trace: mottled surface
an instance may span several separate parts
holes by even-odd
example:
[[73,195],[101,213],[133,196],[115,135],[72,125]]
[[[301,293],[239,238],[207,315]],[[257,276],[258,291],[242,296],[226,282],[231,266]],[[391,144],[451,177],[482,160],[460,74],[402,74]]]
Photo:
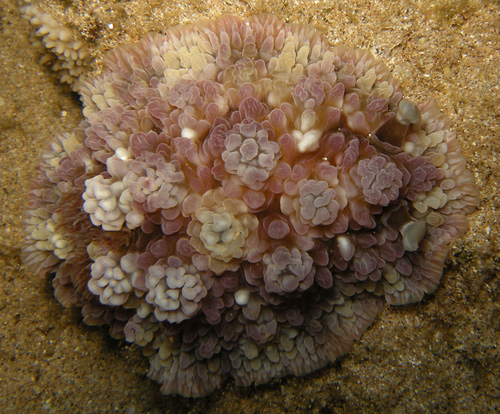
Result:
[[103,73],[82,80],[72,63],[80,57],[82,48],[48,15],[29,7],[25,9],[46,46],[60,55],[82,99],[84,120],[72,132],[58,134],[42,156],[26,204],[26,242],[22,256],[25,266],[40,277],[52,273],[56,299],[66,307],[81,307],[85,324],[110,326],[110,336],[141,346],[150,363],[149,377],[159,382],[163,393],[194,397],[207,396],[231,377],[240,386],[259,385],[290,374],[300,376],[318,370],[345,354],[383,309],[384,302],[401,306],[417,302],[437,288],[449,248],[467,229],[466,214],[475,211],[479,203],[478,190],[447,119],[431,99],[417,105],[403,96],[388,68],[365,50],[342,46],[331,48],[310,25],[287,25],[268,13],[243,19],[233,16],[176,27],[113,50],[103,61]]
[[[77,314],[62,310],[51,298],[51,291],[46,281],[20,278],[16,272],[20,231],[19,211],[24,201],[7,204],[6,230],[13,234],[2,240],[5,259],[13,270],[7,277],[5,289],[9,306],[4,312],[7,340],[2,342],[2,356],[9,362],[5,366],[16,372],[19,363],[22,372],[3,389],[5,397],[17,396],[24,409],[30,404],[54,412],[68,410],[69,399],[59,400],[58,395],[68,395],[84,386],[88,389],[73,399],[77,411],[94,410],[111,411],[114,404],[141,412],[155,408],[177,412],[192,411],[223,412],[252,404],[257,412],[300,411],[334,412],[338,409],[371,411],[410,410],[467,411],[467,407],[492,408],[499,393],[495,387],[497,354],[495,331],[499,325],[494,303],[496,288],[494,257],[496,246],[492,244],[498,234],[494,214],[493,196],[497,186],[493,144],[496,110],[495,78],[494,67],[496,40],[493,27],[495,12],[490,6],[470,3],[461,9],[455,6],[419,14],[418,4],[406,11],[381,5],[372,9],[364,22],[350,3],[349,9],[320,10],[311,22],[321,27],[325,15],[335,16],[336,24],[331,24],[330,40],[358,46],[375,46],[375,54],[401,70],[402,87],[417,99],[427,97],[429,88],[438,88],[434,96],[453,120],[465,151],[472,160],[470,164],[481,185],[489,187],[484,196],[482,209],[472,219],[473,230],[453,249],[443,286],[425,305],[387,310],[356,346],[353,352],[331,368],[309,377],[279,381],[255,391],[235,390],[231,384],[209,398],[192,404],[175,398],[170,401],[147,395],[156,388],[143,379],[146,366],[136,363],[135,371],[120,364],[124,355],[116,355],[117,344],[104,345],[102,333],[77,325]],[[67,125],[70,117],[78,118],[78,105],[71,101],[66,91],[50,80],[51,76],[34,62],[29,66],[12,64],[6,74],[10,74],[12,93],[2,91],[2,103],[6,108],[2,121],[2,130],[8,130],[2,146],[18,156],[6,170],[4,185],[9,200],[14,200],[15,190],[24,193],[31,171],[18,169],[20,190],[12,184],[13,173],[29,151],[34,152],[53,132],[53,125]],[[491,38],[472,37],[475,26],[491,24]],[[388,16],[394,16],[395,37],[387,38],[380,28],[388,25]],[[5,24],[3,33],[18,42],[26,42],[14,34],[21,32]],[[105,359],[106,372],[88,370],[88,366]],[[26,93],[19,94],[16,83],[33,82]],[[300,6],[287,5],[287,14],[293,19]],[[19,25],[19,14],[13,9],[10,20]],[[36,93],[44,94],[44,106],[36,102]],[[57,122],[62,107],[66,112],[64,121]],[[31,294],[45,291],[43,301]],[[364,33],[372,40],[366,43],[359,40]],[[409,32],[411,24],[422,28],[415,32]],[[33,121],[32,110],[39,111],[38,120]],[[433,27],[442,27],[442,32],[430,33]],[[89,383],[101,391],[98,398]],[[33,109],[22,111],[31,100]],[[36,164],[36,156],[31,156],[31,165]],[[356,26],[349,25],[349,19],[355,19]],[[134,19],[140,19],[140,13],[134,13]],[[30,123],[33,131],[28,140]],[[238,8],[225,10],[238,13]],[[193,18],[200,17],[193,9]]]

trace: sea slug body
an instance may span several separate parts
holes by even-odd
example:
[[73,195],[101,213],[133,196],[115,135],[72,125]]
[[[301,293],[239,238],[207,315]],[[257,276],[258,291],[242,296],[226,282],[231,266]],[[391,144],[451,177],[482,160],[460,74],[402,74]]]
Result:
[[449,121],[431,100],[417,104],[403,98],[397,80],[369,52],[341,46],[331,47],[312,27],[283,23],[271,15],[243,18],[229,17],[169,29],[109,52],[102,73],[73,83],[82,97],[84,119],[74,131],[58,135],[40,161],[29,196],[25,219],[26,239],[22,258],[33,272],[52,275],[56,298],[66,306],[81,306],[85,323],[110,325],[110,334],[142,347],[151,364],[149,376],[162,384],[162,392],[203,397],[232,377],[238,385],[261,384],[286,375],[303,375],[323,367],[348,351],[387,304],[405,304],[419,301],[437,288],[450,245],[467,229],[466,215],[478,205],[478,192]]

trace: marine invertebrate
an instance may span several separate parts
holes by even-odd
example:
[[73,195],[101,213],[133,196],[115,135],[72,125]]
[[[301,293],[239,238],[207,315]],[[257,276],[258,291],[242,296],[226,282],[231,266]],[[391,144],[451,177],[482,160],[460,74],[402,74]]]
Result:
[[232,376],[238,385],[260,384],[288,374],[301,375],[322,367],[349,350],[387,303],[403,304],[417,301],[437,287],[450,244],[467,229],[466,216],[478,203],[477,191],[449,122],[432,101],[416,104],[403,98],[396,81],[385,66],[367,52],[339,46],[331,48],[311,27],[284,24],[271,16],[257,16],[244,20],[234,17],[173,28],[110,52],[102,74],[87,79],[80,87],[85,119],[72,133],[58,135],[40,162],[30,195],[26,215],[26,244],[23,251],[24,262],[37,274],[53,274],[56,297],[66,306],[81,306],[86,323],[110,325],[111,334],[143,347],[151,362],[150,377],[162,383],[162,392],[201,397]]
[[87,47],[82,40],[74,38],[74,34],[72,30],[59,24],[49,13],[42,13],[35,5],[29,4],[22,9],[24,16],[37,30],[33,37],[36,43],[41,43],[41,48],[44,52],[40,62],[45,63],[50,63],[53,70],[58,73],[61,82],[69,84],[74,91],[78,91],[80,86],[80,82],[86,75],[86,69],[90,59],[90,55]]

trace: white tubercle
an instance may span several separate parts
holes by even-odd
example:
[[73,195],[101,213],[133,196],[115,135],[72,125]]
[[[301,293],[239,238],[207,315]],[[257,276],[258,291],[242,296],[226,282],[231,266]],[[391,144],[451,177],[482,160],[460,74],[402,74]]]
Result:
[[311,130],[305,133],[298,130],[293,130],[292,135],[295,140],[297,144],[297,149],[302,153],[309,151],[315,150],[317,148],[319,140],[321,136],[321,131],[317,130]]
[[420,242],[423,238],[426,230],[426,226],[424,222],[418,221],[413,221],[407,223],[400,228],[400,232],[403,237],[403,245],[406,251],[412,252],[417,250]]
[[181,132],[181,137],[186,138],[193,140],[194,140],[198,138],[198,134],[197,133],[194,129],[186,127],[184,127]]
[[348,236],[344,235],[340,235],[336,237],[338,247],[342,256],[344,260],[348,261],[353,257],[354,253],[355,250],[353,245]]
[[130,159],[130,154],[128,150],[122,147],[118,147],[115,152],[115,156],[119,159],[124,161]]
[[248,289],[244,288],[243,288],[241,289],[240,289],[234,293],[234,298],[236,303],[241,306],[247,305],[249,301],[250,293]]

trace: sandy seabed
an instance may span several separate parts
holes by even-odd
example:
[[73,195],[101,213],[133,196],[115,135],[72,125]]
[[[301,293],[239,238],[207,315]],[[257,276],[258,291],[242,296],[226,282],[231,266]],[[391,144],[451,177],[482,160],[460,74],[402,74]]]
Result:
[[59,83],[49,68],[39,63],[39,50],[28,41],[31,28],[20,12],[22,1],[0,0],[0,412],[5,413],[186,413],[199,414],[244,413],[491,413],[500,411],[500,284],[499,280],[500,188],[500,6],[499,2],[444,0],[371,1],[357,0],[276,1],[272,6],[263,1],[158,1],[64,0],[40,1],[40,8],[80,33],[95,57],[94,70],[107,49],[140,38],[144,33],[203,18],[216,18],[226,13],[243,16],[270,11],[285,21],[310,24],[322,31],[330,43],[367,48],[393,70],[406,97],[420,102],[432,96],[451,120],[480,188],[481,207],[469,217],[470,231],[451,249],[439,290],[419,304],[387,308],[349,354],[317,373],[299,378],[289,377],[259,387],[237,388],[231,380],[207,398],[193,399],[161,395],[157,384],[146,378],[148,362],[135,347],[110,339],[105,328],[93,328],[82,324],[79,309],[65,309],[54,299],[50,280],[31,275],[19,261],[22,241],[22,210],[39,154],[58,130],[70,131],[82,117],[78,96]]

